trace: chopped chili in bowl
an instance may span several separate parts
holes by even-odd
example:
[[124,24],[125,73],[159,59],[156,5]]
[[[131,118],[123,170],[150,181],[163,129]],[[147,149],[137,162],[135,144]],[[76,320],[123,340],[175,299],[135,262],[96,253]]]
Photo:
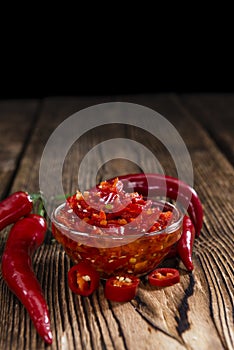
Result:
[[76,263],[82,260],[88,262],[99,272],[101,277],[106,279],[119,273],[125,273],[140,276],[146,274],[157,266],[167,254],[174,243],[178,241],[181,235],[183,214],[170,203],[147,200],[136,192],[130,193],[124,191],[122,182],[116,178],[110,182],[104,181],[93,189],[82,193],[78,191],[67,199],[67,202],[58,207],[54,212],[52,218],[52,230],[55,238],[63,245],[65,250],[72,260]]
[[[156,230],[161,230],[166,228],[172,219],[172,211],[169,210],[162,213],[158,207],[153,205],[152,200],[144,200],[142,196],[136,192],[130,193],[123,191],[122,182],[116,178],[111,182],[103,181],[93,190],[82,193],[78,191],[72,196],[67,199],[67,205],[65,209],[68,211],[63,219],[68,226],[70,222],[76,222],[76,229],[81,231],[85,229],[86,232],[95,233],[102,235],[106,232],[113,234],[134,234],[136,231],[141,232],[152,232]],[[70,212],[70,217],[67,216]]]

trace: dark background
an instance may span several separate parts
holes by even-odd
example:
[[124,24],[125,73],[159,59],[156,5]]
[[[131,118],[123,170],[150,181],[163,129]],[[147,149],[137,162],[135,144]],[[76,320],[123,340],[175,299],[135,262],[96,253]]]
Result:
[[149,93],[172,92],[180,93],[215,92],[234,92],[233,12],[231,7],[212,4],[206,9],[201,3],[179,8],[178,4],[167,4],[165,11],[136,5],[128,12],[125,6],[116,6],[113,11],[105,7],[106,12],[102,12],[103,17],[92,7],[89,12],[62,7],[62,16],[56,16],[43,7],[37,7],[34,12],[25,13],[26,19],[19,15],[16,8],[8,12],[2,11],[1,25],[0,78],[0,98],[23,98],[68,95],[106,95],[132,93]]
[[9,98],[41,98],[49,96],[70,95],[106,95],[134,93],[149,93],[172,92],[180,93],[207,92],[234,92],[234,80],[232,63],[221,61],[219,63],[212,61],[209,62],[205,61],[182,62],[168,61],[157,63],[142,62],[141,66],[136,62],[127,62],[120,65],[116,64],[110,65],[97,64],[93,62],[87,63],[79,62],[71,64],[67,63],[64,66],[56,65],[56,62],[43,66],[39,63],[18,64],[15,62],[8,64],[2,65],[1,72],[0,98],[4,99]]
[[225,33],[225,37],[217,33],[209,32],[206,36],[202,33],[200,37],[195,36],[186,36],[184,30],[183,40],[179,41],[181,34],[173,37],[171,31],[170,40],[164,39],[164,46],[157,42],[157,37],[145,43],[145,36],[142,41],[135,40],[135,45],[132,38],[125,38],[125,47],[122,43],[122,39],[111,43],[111,38],[102,43],[101,41],[95,44],[86,38],[86,46],[79,45],[75,42],[65,47],[59,44],[55,45],[52,37],[50,44],[44,45],[42,41],[37,41],[32,45],[33,41],[23,44],[21,39],[2,50],[0,58],[0,99],[17,98],[41,98],[49,96],[72,95],[102,95],[173,92],[178,93],[219,92],[234,92],[234,57],[231,43]]
[[59,68],[55,71],[51,69],[40,71],[40,66],[32,66],[30,70],[21,67],[19,71],[14,72],[14,67],[9,66],[6,71],[2,73],[0,93],[0,98],[41,98],[49,96],[70,95],[106,95],[134,93],[153,93],[174,92],[178,93],[209,92],[234,92],[233,78],[233,73],[230,68],[224,66],[218,71],[216,67],[196,66],[184,67],[164,65],[159,68],[155,67],[150,70],[148,66],[140,71],[126,67],[120,68],[111,67],[105,71],[98,66],[96,71],[91,67],[77,67],[77,70],[66,69],[63,71]]

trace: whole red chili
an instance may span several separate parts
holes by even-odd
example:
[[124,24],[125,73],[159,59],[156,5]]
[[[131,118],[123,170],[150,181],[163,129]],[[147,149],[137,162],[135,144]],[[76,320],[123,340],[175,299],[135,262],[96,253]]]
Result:
[[199,236],[202,227],[203,221],[203,211],[201,203],[199,197],[194,189],[184,182],[178,179],[173,177],[160,174],[149,173],[149,174],[140,173],[138,174],[132,174],[120,176],[118,177],[123,183],[125,190],[133,190],[143,195],[143,196],[147,196],[149,191],[153,191],[155,195],[165,195],[164,190],[166,185],[166,196],[174,200],[178,197],[178,201],[183,205],[187,207],[188,205],[187,211],[195,227],[195,231],[197,236]]
[[9,288],[18,298],[26,308],[33,322],[38,333],[48,344],[52,344],[52,334],[50,328],[50,322],[48,308],[40,285],[33,271],[32,266],[31,256],[36,249],[43,243],[47,227],[45,219],[41,216],[34,214],[30,214],[27,216],[17,221],[11,229],[6,244],[2,259],[2,276]]
[[0,230],[1,230],[8,225],[13,223],[15,222],[20,218],[30,213],[33,207],[33,203],[31,198],[27,193],[22,191],[19,191],[12,194],[5,199],[0,202]]
[[194,268],[192,260],[192,252],[195,235],[195,231],[194,226],[190,218],[186,215],[185,214],[183,221],[183,227],[182,234],[178,242],[177,243],[177,250],[178,254],[181,259],[187,270],[192,271]]

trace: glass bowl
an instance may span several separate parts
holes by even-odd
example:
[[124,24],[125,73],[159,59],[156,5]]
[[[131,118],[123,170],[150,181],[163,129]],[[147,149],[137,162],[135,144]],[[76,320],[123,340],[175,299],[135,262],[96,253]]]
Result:
[[65,251],[75,264],[82,260],[90,263],[100,274],[101,278],[106,279],[114,275],[118,275],[126,273],[141,276],[147,274],[155,268],[167,255],[172,245],[178,241],[182,233],[182,226],[183,214],[181,210],[170,203],[157,201],[153,204],[158,206],[162,212],[168,210],[173,211],[173,219],[165,229],[147,233],[142,232],[128,235],[119,235],[107,233],[102,235],[98,235],[89,230],[89,232],[80,232],[75,229],[75,219],[65,221],[61,219],[61,214],[64,215],[64,210],[66,203],[59,205],[53,212],[51,217],[52,225],[52,232],[55,239],[63,246]]

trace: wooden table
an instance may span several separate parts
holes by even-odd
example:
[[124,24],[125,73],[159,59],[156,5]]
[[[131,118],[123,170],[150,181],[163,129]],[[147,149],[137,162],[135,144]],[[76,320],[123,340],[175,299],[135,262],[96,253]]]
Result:
[[[189,274],[179,260],[169,261],[170,266],[177,266],[181,274],[181,282],[177,285],[159,290],[153,289],[143,279],[136,298],[130,302],[122,304],[107,301],[103,295],[103,283],[91,297],[84,298],[72,294],[67,285],[67,272],[71,264],[62,247],[51,239],[50,230],[45,242],[38,250],[33,258],[34,270],[42,286],[50,311],[54,339],[51,349],[132,349],[174,349],[198,349],[205,350],[234,349],[233,320],[233,288],[234,278],[233,273],[234,193],[233,189],[234,179],[234,149],[233,145],[234,131],[234,94],[196,94],[192,95],[160,94],[140,95],[81,97],[53,97],[40,100],[6,100],[0,102],[0,170],[0,195],[2,199],[16,190],[26,190],[33,193],[39,191],[38,173],[43,150],[50,135],[61,122],[77,111],[96,104],[115,101],[130,102],[149,107],[162,115],[175,126],[185,143],[192,160],[194,175],[194,187],[200,196],[204,209],[204,225],[200,236],[195,242],[193,256],[195,270]],[[152,136],[143,134],[138,128],[124,125],[110,125],[105,128],[92,129],[80,138],[78,148],[69,152],[65,163],[63,177],[64,192],[70,192],[76,185],[77,167],[79,163],[92,147],[110,138],[120,137],[135,140],[149,148],[157,158],[167,174],[175,176],[175,168],[166,150]],[[37,335],[25,309],[17,299],[8,289],[0,274],[0,349],[42,349],[47,348],[43,342]],[[116,159],[103,165],[98,173],[97,180],[132,172],[140,172],[139,166],[128,161]],[[9,226],[0,233],[0,254],[2,255],[9,230]],[[91,164],[82,183],[84,187],[89,185],[94,176]],[[139,153],[139,163],[151,169],[146,159],[141,159]]]

